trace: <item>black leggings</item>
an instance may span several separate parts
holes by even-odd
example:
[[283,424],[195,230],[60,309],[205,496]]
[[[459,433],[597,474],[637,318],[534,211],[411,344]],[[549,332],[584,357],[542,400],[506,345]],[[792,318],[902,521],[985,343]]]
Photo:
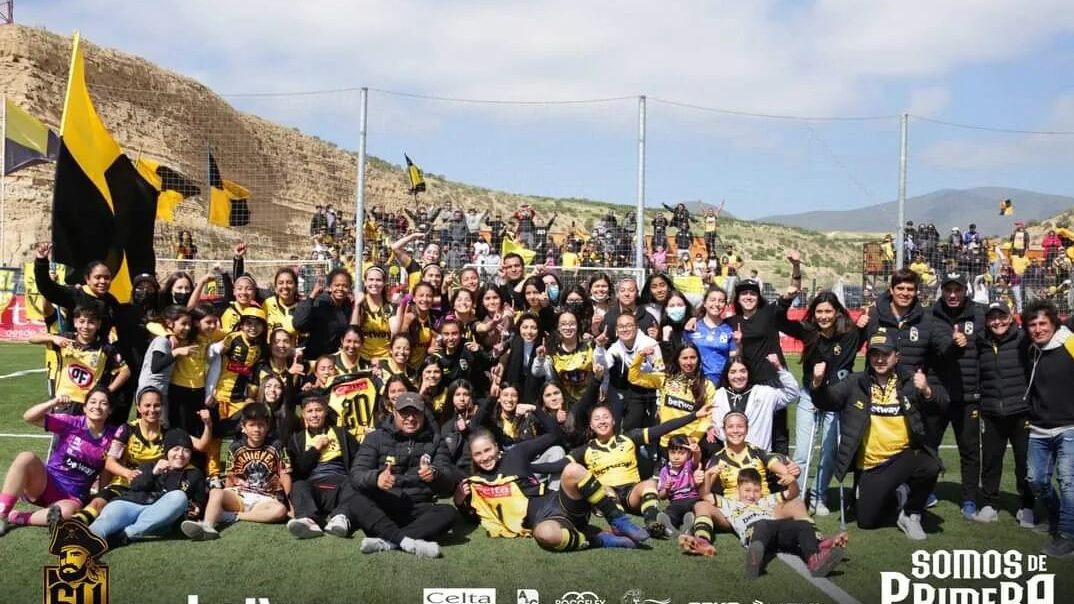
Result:
[[996,507],[999,497],[1004,458],[1008,441],[1014,455],[1016,486],[1022,508],[1033,508],[1035,499],[1027,483],[1028,417],[1025,413],[1008,416],[982,415],[982,464],[981,505]]
[[351,492],[349,477],[343,473],[339,475],[328,476],[313,480],[297,480],[293,482],[290,497],[294,510],[294,518],[314,518],[320,515],[332,516],[346,511],[345,507]]
[[199,437],[204,430],[204,426],[197,414],[200,410],[205,408],[205,388],[194,389],[170,384],[167,395],[167,420],[171,428],[181,428],[195,438]]
[[415,502],[408,497],[392,492],[383,491],[378,488],[361,488],[353,490],[346,507],[348,518],[369,536],[381,538],[398,545],[405,538],[424,540],[435,540],[445,535],[456,522],[457,512],[454,506],[429,502]]
[[867,529],[878,528],[895,507],[896,499],[896,490],[901,484],[909,485],[909,494],[904,509],[907,514],[921,514],[924,510],[929,495],[933,492],[940,470],[939,461],[930,453],[924,450],[908,449],[897,455],[882,465],[861,472],[858,482],[859,497],[856,506],[858,528]]

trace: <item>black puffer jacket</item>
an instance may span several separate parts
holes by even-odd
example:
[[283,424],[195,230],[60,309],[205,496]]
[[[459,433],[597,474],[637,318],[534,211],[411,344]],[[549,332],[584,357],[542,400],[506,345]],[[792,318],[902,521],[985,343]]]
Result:
[[1027,341],[1024,334],[1013,322],[1007,332],[997,340],[987,330],[978,334],[975,343],[979,354],[981,406],[982,413],[993,416],[1008,416],[1029,412],[1029,405],[1025,398],[1028,384],[1025,364]]
[[338,307],[327,293],[322,293],[315,298],[307,298],[298,303],[292,316],[293,326],[301,332],[308,333],[304,355],[308,359],[315,359],[324,354],[331,354],[338,350],[343,334],[348,328],[354,304],[348,301]]
[[[852,374],[842,381],[834,384],[824,384],[813,392],[813,401],[816,407],[823,410],[840,412],[840,437],[836,461],[836,478],[841,481],[856,462],[859,450],[872,417],[870,411],[872,370]],[[949,402],[947,392],[940,386],[931,384],[933,399],[925,400],[913,385],[913,372],[899,365],[898,370],[898,396],[908,423],[910,448],[925,450],[936,456],[936,452],[926,445],[927,437],[922,414],[932,406],[942,410]]]
[[[432,502],[439,496],[447,496],[453,491],[456,473],[453,469],[447,448],[440,435],[431,429],[427,421],[419,432],[409,436],[397,430],[389,417],[377,430],[366,435],[359,448],[352,467],[350,476],[353,485],[360,489],[377,489],[377,477],[390,461],[395,482],[392,492],[407,497],[415,502]],[[423,482],[418,475],[422,455],[428,455],[437,477],[430,483]]]
[[873,337],[881,326],[895,333],[898,350],[900,354],[899,365],[908,369],[912,372],[919,368],[924,368],[931,377],[933,367],[936,363],[940,354],[946,349],[952,334],[943,332],[943,328],[937,328],[931,315],[917,301],[901,319],[897,319],[891,309],[891,297],[889,292],[882,292],[878,298],[867,329],[867,337]]
[[[932,306],[932,317],[934,324],[934,331],[947,333],[947,345],[932,369],[948,391],[951,401],[955,403],[977,403],[980,399],[980,385],[978,351],[974,341],[976,336],[986,331],[985,313],[987,308],[979,303],[967,299],[960,309],[948,314],[944,300],[939,300]],[[961,333],[966,335],[967,343],[965,349],[954,344],[953,334],[956,326]]]

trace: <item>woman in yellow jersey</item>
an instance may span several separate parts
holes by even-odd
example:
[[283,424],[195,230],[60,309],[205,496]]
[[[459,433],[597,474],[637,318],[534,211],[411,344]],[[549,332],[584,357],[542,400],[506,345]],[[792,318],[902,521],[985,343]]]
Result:
[[360,350],[362,343],[362,337],[360,327],[356,325],[349,325],[343,333],[340,343],[340,347],[338,351],[332,354],[337,375],[341,375],[354,373],[360,370],[363,364],[360,354]]
[[477,343],[477,327],[478,323],[474,293],[467,289],[457,289],[450,299],[450,309],[445,315],[444,320],[454,320],[459,324],[462,334],[462,341],[466,344]]
[[604,486],[613,490],[618,501],[628,512],[642,515],[649,533],[655,537],[665,537],[667,528],[658,519],[658,495],[656,479],[642,480],[638,465],[638,454],[641,447],[654,444],[664,435],[684,427],[710,413],[712,405],[706,404],[693,412],[649,428],[637,428],[621,434],[617,431],[614,416],[610,407],[603,405],[593,408],[589,415],[589,428],[593,436],[591,440],[571,451],[568,459],[584,466],[596,476]]
[[261,361],[255,370],[255,383],[260,384],[269,377],[277,377],[283,385],[287,398],[294,399],[300,388],[307,369],[302,362],[302,352],[295,349],[295,336],[284,328],[278,327],[271,331],[269,338],[269,356]]
[[271,332],[281,327],[294,335],[298,333],[293,324],[293,313],[298,303],[297,286],[298,279],[293,267],[281,267],[276,272],[273,278],[274,294],[266,298],[263,305],[266,311],[269,332]]
[[[472,473],[457,489],[455,502],[460,509],[469,510],[480,519],[482,525],[491,537],[511,538],[533,536],[540,548],[552,551],[572,551],[590,548],[634,548],[649,537],[646,531],[632,524],[598,480],[585,467],[575,463],[568,464],[561,473],[560,490],[547,490],[536,474],[539,470],[531,460],[556,443],[554,427],[550,427],[543,436],[518,445],[506,452],[502,452],[491,432],[479,430],[470,438],[468,446],[473,462]],[[616,533],[603,532],[589,524],[590,514],[594,508],[600,511]],[[538,410],[538,420],[551,426],[554,422]]]
[[399,375],[404,377],[413,383],[417,378],[417,374],[410,365],[411,351],[412,348],[409,334],[404,333],[399,333],[392,336],[389,351],[389,357],[379,365],[380,370],[386,374],[385,377],[392,375]]
[[241,275],[235,279],[233,292],[234,298],[223,312],[221,316],[222,329],[227,332],[235,331],[238,327],[243,318],[246,308],[261,308],[256,299],[257,289],[256,281],[250,275]]
[[[635,357],[628,371],[628,380],[634,385],[658,390],[657,405],[659,422],[664,422],[686,415],[705,405],[714,405],[716,397],[716,389],[712,382],[704,378],[700,370],[700,360],[697,347],[690,343],[685,343],[675,354],[670,363],[668,372],[655,371],[645,372],[641,368],[645,359],[654,352],[654,348],[643,349]],[[679,434],[690,437],[694,442],[701,442],[711,425],[711,416],[705,416],[684,427],[664,435],[660,442],[661,450],[665,450],[671,436]]]
[[[761,492],[764,497],[770,494],[771,477],[778,478],[778,484],[785,487],[795,482],[801,470],[790,459],[785,462],[781,456],[749,444],[747,440],[749,420],[743,412],[733,411],[723,417],[722,423],[726,441],[724,447],[710,458],[703,483],[699,488],[701,499],[694,507],[695,520],[690,533],[702,541],[702,549],[710,548],[716,528],[723,532],[732,532],[732,527],[729,520],[715,503],[716,492],[726,499],[738,499],[737,482],[738,474],[742,469],[751,468],[761,476]],[[796,497],[777,506],[774,514],[775,518],[792,518],[809,519],[803,499]]]
[[565,401],[565,410],[570,411],[571,407],[579,400],[594,372],[593,349],[591,342],[580,340],[579,319],[572,311],[564,310],[557,318],[556,332],[551,336],[547,362],[542,366],[534,368],[534,374],[555,381],[562,390]]
[[364,292],[357,295],[355,310],[356,316],[352,318],[352,323],[360,326],[362,339],[359,355],[365,363],[370,364],[388,358],[392,332],[391,327],[391,319],[395,312],[395,308],[385,297],[385,285],[386,273],[382,267],[374,265],[367,268],[363,277]]
[[170,427],[179,427],[198,438],[204,427],[197,413],[205,407],[207,399],[206,383],[210,362],[209,347],[223,339],[225,335],[219,328],[219,318],[213,305],[203,303],[196,306],[189,314],[190,322],[185,324],[179,316],[169,327],[170,335],[163,336],[170,339],[171,355],[174,359],[174,364],[168,380],[167,393],[167,412],[166,419]]
[[421,282],[416,285],[412,296],[404,296],[393,322],[393,334],[404,333],[409,335],[412,347],[409,363],[410,367],[414,369],[421,367],[425,359],[429,345],[435,336],[433,326],[435,319],[433,312],[433,307],[436,291],[433,285],[427,282]]

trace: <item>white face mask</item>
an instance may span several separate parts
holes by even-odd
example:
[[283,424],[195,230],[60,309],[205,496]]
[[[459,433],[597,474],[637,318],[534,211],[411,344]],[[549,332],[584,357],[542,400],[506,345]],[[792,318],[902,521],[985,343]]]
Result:
[[686,307],[667,307],[666,310],[669,319],[674,322],[680,322],[684,320],[686,315]]

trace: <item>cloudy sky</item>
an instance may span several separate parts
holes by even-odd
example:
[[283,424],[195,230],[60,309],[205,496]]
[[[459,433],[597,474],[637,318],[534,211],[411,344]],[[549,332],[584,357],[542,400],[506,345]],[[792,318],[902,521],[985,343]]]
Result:
[[[1073,195],[1074,135],[1003,133],[952,127],[924,119],[1020,130],[1074,132],[1074,3],[1069,0],[733,1],[664,2],[315,0],[284,2],[231,0],[167,2],[39,0],[16,4],[16,20],[66,34],[77,28],[92,42],[134,54],[201,81],[242,108],[356,150],[358,135],[358,93],[279,94],[370,87],[368,150],[397,164],[405,151],[427,171],[461,181],[509,191],[634,203],[637,189],[638,95],[648,96],[646,195],[649,204],[685,200],[726,201],[728,209],[743,218],[814,209],[850,208],[890,200],[897,193],[898,113],[911,112],[909,194],[983,185],[1014,186]],[[857,120],[811,120],[752,117],[727,111],[816,118],[878,118]],[[400,96],[392,92],[457,99],[528,102],[523,104],[465,102]]]

